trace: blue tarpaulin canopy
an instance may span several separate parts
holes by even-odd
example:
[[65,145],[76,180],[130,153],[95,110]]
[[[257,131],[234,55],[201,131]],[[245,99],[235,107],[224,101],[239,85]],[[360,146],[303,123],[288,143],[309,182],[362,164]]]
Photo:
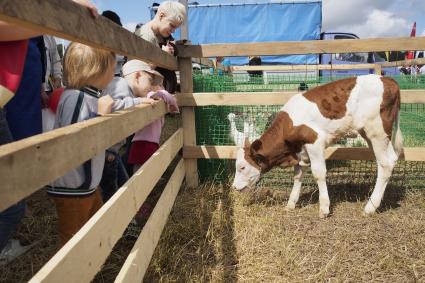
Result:
[[[189,5],[189,11],[188,15],[189,23],[189,39],[195,44],[232,43],[263,42],[288,41],[317,40],[320,39],[322,16],[321,8],[323,4],[319,1],[309,1],[305,2],[275,3],[241,4]],[[262,56],[262,64],[313,64],[318,62],[318,55],[292,55],[290,56]],[[228,57],[232,65],[246,65],[248,62],[248,57]],[[180,38],[180,31],[177,31],[174,37],[177,39]]]

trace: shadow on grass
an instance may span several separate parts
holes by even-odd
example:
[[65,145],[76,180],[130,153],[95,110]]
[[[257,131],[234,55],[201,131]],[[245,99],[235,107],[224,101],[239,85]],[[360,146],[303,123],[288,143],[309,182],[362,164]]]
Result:
[[[357,183],[353,183],[334,184],[328,184],[328,192],[330,200],[330,206],[331,214],[335,207],[342,203],[349,202],[363,202],[364,206],[372,193],[374,186],[374,182]],[[268,206],[277,205],[281,205],[285,206],[289,198],[291,189],[283,190],[268,188],[260,188],[249,197],[249,200],[245,201],[245,205],[250,205],[254,203],[261,203]],[[377,212],[383,212],[400,207],[400,203],[404,198],[406,193],[407,187],[401,187],[396,184],[390,184],[387,187],[380,206],[377,210]],[[319,192],[316,185],[310,185],[301,189],[300,197],[296,207],[302,207],[313,204],[319,204]]]
[[233,202],[229,189],[222,186],[207,183],[201,187],[193,189],[182,188],[178,197],[170,217],[145,277],[145,282],[170,282],[203,282],[207,281],[220,282],[235,282],[237,278],[237,266],[238,260],[236,252],[233,214]]

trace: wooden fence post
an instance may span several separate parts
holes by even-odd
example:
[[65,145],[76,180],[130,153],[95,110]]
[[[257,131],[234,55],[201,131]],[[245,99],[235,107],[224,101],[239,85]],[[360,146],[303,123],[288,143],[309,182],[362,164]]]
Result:
[[[196,138],[195,115],[195,107],[182,107],[182,118],[184,138],[184,146],[191,146],[196,145]],[[188,58],[179,58],[180,82],[181,93],[193,93],[192,63],[192,58],[190,57]],[[199,183],[198,176],[197,159],[185,159],[185,169],[186,183],[188,187],[193,188],[197,187]]]
[[376,75],[381,75],[382,73],[382,66],[379,64],[375,64],[375,66],[374,71]]

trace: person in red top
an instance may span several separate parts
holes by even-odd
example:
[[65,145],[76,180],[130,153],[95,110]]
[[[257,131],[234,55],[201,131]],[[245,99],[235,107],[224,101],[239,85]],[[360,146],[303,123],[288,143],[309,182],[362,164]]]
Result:
[[[41,35],[39,33],[15,25],[0,21],[0,146],[13,141],[11,133],[6,120],[5,106],[13,97],[18,88],[19,88],[24,67],[30,38]],[[25,203],[21,201],[16,204],[1,212],[0,213],[0,265],[6,264],[25,252],[31,247],[29,246],[25,247],[20,244],[18,240],[9,240],[16,227],[20,222],[24,215],[25,211]],[[87,0],[71,0],[77,3],[88,8],[93,17],[97,17],[98,13],[96,7]]]

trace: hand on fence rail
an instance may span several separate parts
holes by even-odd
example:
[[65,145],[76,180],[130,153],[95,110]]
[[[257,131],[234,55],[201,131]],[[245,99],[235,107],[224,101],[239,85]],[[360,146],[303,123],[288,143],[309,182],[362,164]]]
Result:
[[112,107],[114,104],[114,100],[108,95],[107,95],[99,98],[98,103],[98,109],[97,114],[101,116],[108,114],[112,112]]
[[80,5],[88,8],[93,17],[95,17],[95,18],[99,16],[98,12],[97,7],[88,0],[71,0],[74,2],[80,4]]

